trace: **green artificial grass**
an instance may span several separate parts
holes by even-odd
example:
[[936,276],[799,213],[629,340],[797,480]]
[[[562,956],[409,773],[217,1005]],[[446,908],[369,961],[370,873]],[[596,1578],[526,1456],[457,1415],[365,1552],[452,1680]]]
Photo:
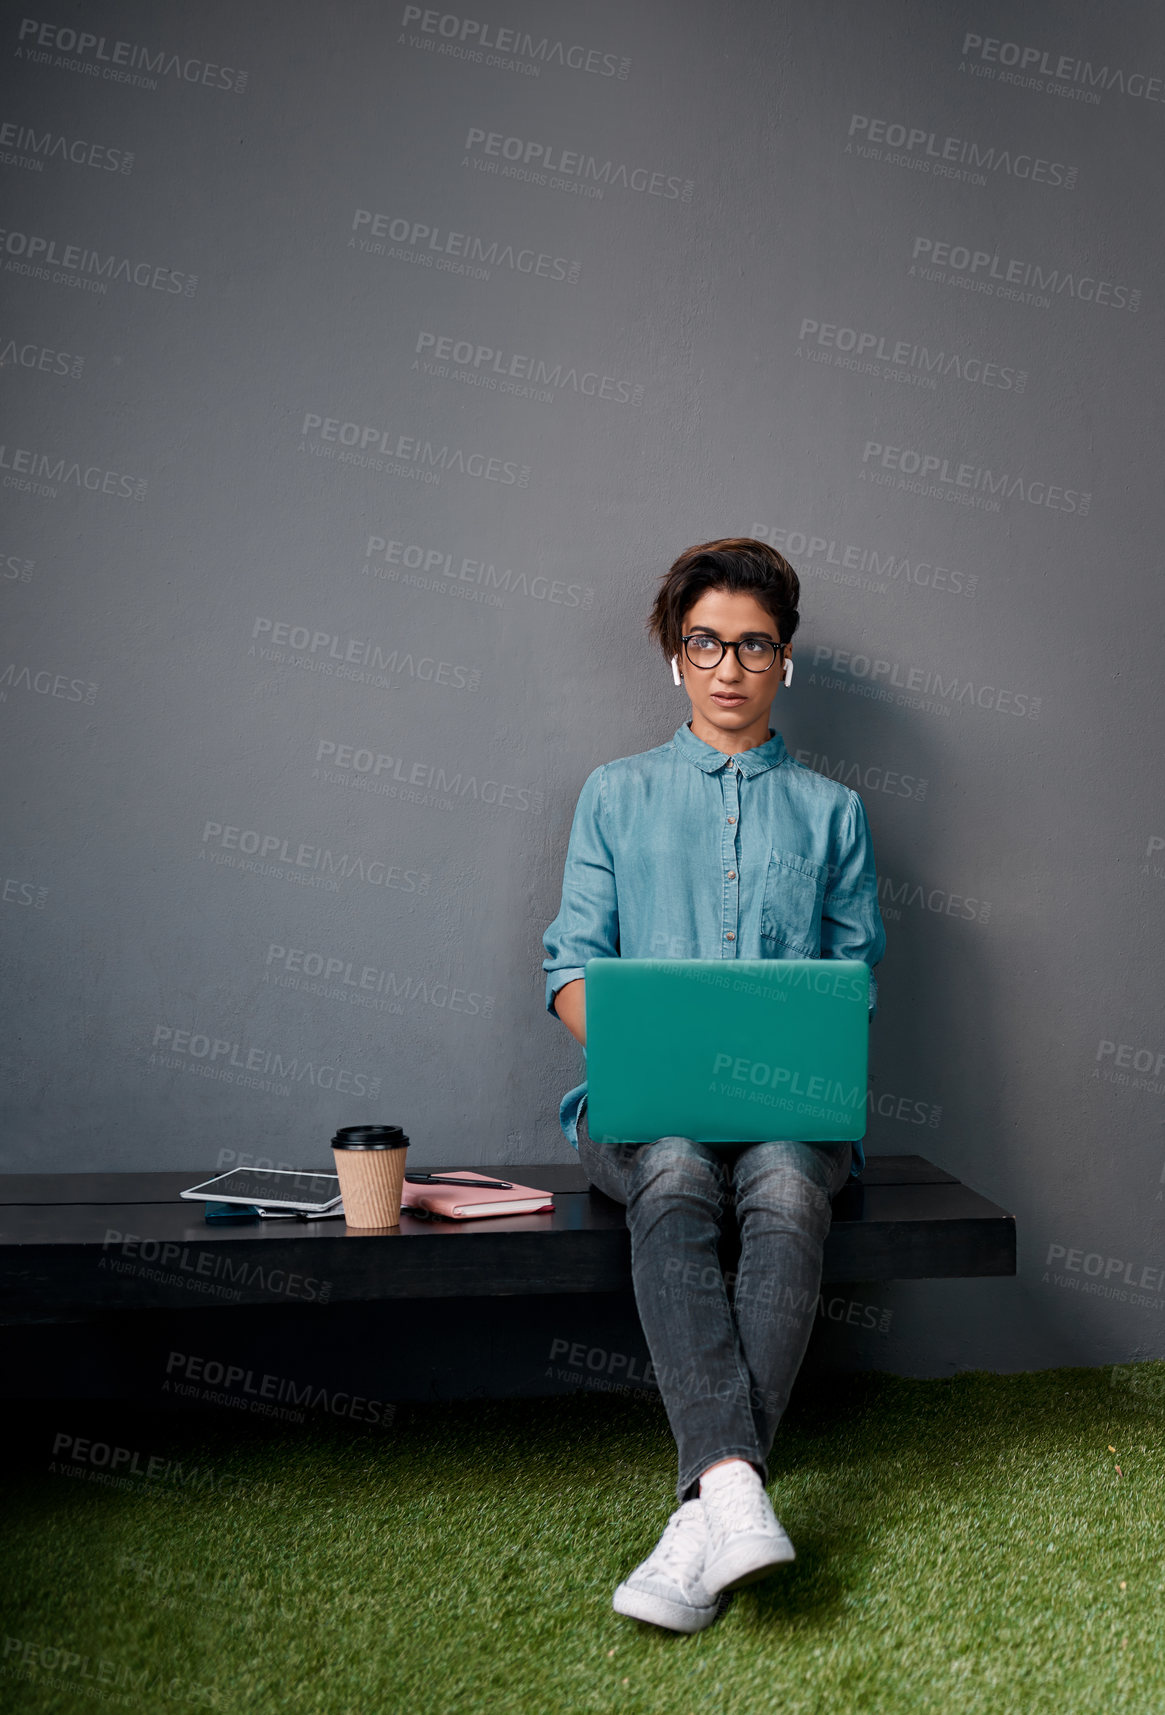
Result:
[[[186,1419],[95,1405],[9,1408],[19,1436],[5,1503],[0,1708],[23,1712],[188,1709],[331,1715],[550,1715],[613,1711],[908,1715],[1147,1715],[1165,1709],[1162,1616],[1165,1593],[1162,1364],[914,1381],[874,1373],[801,1383],[773,1448],[770,1495],[799,1552],[796,1562],[737,1595],[713,1627],[687,1638],[625,1620],[611,1610],[613,1587],[653,1546],[674,1504],[675,1450],[659,1400],[585,1393],[557,1400],[398,1408],[392,1425],[361,1429],[338,1421],[290,1429],[229,1412]],[[67,1432],[138,1452],[138,1471],[115,1489],[62,1473],[87,1467],[67,1458],[50,1471],[54,1438]],[[195,1471],[216,1489],[178,1482]]]

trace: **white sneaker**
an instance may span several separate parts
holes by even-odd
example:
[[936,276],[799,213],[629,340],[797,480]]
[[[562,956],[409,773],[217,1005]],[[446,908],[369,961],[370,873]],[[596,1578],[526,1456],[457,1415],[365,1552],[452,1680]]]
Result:
[[704,1506],[708,1545],[702,1579],[711,1601],[726,1590],[733,1590],[765,1577],[779,1565],[795,1559],[795,1549],[773,1511],[760,1476],[752,1466],[740,1461],[715,1468],[701,1480],[701,1497]]
[[680,1632],[696,1632],[711,1624],[718,1614],[718,1598],[707,1591],[701,1576],[707,1545],[704,1507],[699,1497],[682,1503],[672,1514],[654,1551],[617,1587],[612,1606],[620,1614]]

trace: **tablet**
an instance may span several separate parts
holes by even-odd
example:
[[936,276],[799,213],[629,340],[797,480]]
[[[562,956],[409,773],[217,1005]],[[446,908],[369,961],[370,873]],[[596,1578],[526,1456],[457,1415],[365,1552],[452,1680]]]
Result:
[[181,1198],[235,1204],[260,1205],[264,1208],[320,1214],[336,1208],[341,1202],[338,1176],[331,1173],[293,1170],[237,1168],[180,1193]]

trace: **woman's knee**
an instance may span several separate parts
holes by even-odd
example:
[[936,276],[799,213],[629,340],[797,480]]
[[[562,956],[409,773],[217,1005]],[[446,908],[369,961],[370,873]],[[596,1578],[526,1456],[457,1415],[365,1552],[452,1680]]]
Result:
[[815,1154],[809,1145],[791,1143],[781,1155],[755,1168],[736,1188],[736,1215],[743,1226],[750,1217],[761,1214],[777,1219],[784,1225],[823,1237],[828,1231],[832,1216],[829,1168]]
[[680,1202],[691,1199],[723,1208],[728,1192],[728,1178],[722,1164],[702,1145],[690,1139],[678,1136],[666,1136],[644,1146],[637,1152],[632,1173],[631,1199],[637,1202]]

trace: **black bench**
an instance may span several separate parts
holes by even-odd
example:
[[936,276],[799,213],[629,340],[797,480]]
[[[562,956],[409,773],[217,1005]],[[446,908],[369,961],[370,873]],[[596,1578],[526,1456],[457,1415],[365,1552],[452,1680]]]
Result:
[[[577,1351],[609,1353],[609,1382],[642,1388],[647,1356],[631,1289],[630,1246],[623,1209],[589,1186],[578,1165],[560,1164],[489,1168],[553,1192],[554,1213],[443,1224],[402,1213],[400,1228],[372,1234],[348,1230],[342,1221],[221,1226],[206,1223],[199,1205],[179,1201],[178,1191],[206,1176],[202,1171],[0,1176],[0,1325],[4,1347],[0,1394],[12,1398],[122,1397],[164,1404],[200,1403],[200,1387],[175,1395],[174,1378],[202,1372],[314,1378],[384,1400],[553,1394],[572,1391]],[[869,1157],[864,1177],[837,1194],[824,1258],[823,1289],[843,1283],[1015,1274],[1016,1249],[1014,1217],[918,1155]],[[729,1224],[721,1252],[727,1267],[738,1254],[738,1237]]]

